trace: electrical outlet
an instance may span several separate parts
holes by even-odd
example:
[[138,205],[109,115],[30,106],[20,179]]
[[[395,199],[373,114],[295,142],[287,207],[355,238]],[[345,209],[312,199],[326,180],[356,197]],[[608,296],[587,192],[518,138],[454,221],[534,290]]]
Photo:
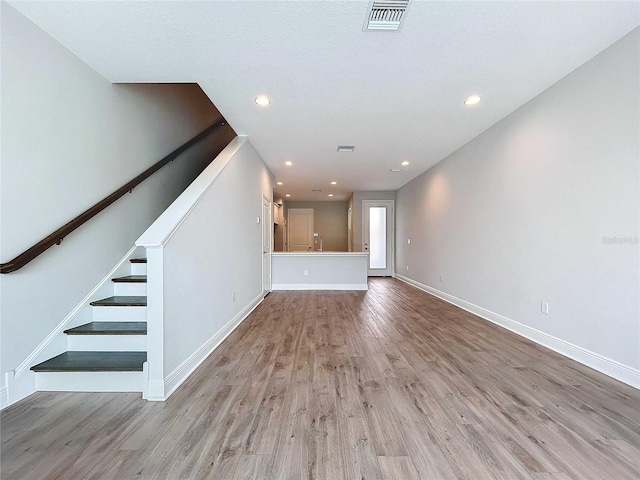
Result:
[[406,266],[406,270],[409,270],[409,266],[407,264]]
[[549,314],[549,304],[546,302],[542,301],[541,304],[541,312],[545,314]]
[[411,240],[409,237],[407,240],[407,244],[410,245],[411,244]]
[[303,274],[306,276],[308,276],[309,272],[308,269],[304,269]]
[[443,283],[444,281],[444,275],[440,275],[440,282]]
[[232,295],[232,301],[235,302],[236,300],[236,292],[233,292]]

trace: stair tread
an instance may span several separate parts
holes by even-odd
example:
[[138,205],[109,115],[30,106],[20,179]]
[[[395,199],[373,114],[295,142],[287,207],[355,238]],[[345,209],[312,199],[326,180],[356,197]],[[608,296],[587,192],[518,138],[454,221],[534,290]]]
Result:
[[68,335],[146,335],[147,331],[147,326],[146,322],[92,322],[77,327],[65,330],[64,333]]
[[147,263],[147,259],[145,258],[132,258],[134,259],[130,259],[130,263]]
[[126,276],[118,277],[112,279],[112,282],[121,283],[146,283],[147,281],[147,276],[145,275],[128,275]]
[[32,367],[31,370],[38,372],[101,372],[112,371],[116,372],[133,371],[143,371],[143,364],[147,358],[147,352],[104,352],[82,351],[68,351]]
[[99,300],[91,302],[90,305],[95,306],[147,306],[147,296],[112,296]]

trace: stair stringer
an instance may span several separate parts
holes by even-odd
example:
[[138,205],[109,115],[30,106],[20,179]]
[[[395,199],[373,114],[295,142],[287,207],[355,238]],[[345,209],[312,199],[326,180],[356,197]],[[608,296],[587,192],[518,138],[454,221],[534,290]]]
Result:
[[113,290],[111,279],[129,272],[129,259],[144,251],[141,247],[133,246],[78,304],[74,307],[16,369],[5,373],[7,391],[6,396],[6,404],[1,404],[0,408],[4,408],[36,392],[36,374],[29,369],[36,364],[67,351],[67,338],[63,331],[92,321],[93,310],[89,303],[109,295]]

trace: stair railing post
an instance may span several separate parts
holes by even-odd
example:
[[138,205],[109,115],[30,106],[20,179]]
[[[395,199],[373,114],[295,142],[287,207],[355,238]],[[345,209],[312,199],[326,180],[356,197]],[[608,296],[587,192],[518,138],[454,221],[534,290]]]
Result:
[[146,246],[147,268],[147,351],[148,373],[148,383],[146,391],[148,401],[162,401],[166,400],[164,373],[164,291],[163,265],[164,245]]

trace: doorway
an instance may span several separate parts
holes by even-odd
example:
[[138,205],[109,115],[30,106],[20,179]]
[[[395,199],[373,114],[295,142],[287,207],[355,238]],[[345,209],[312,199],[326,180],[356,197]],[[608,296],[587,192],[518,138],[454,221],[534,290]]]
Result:
[[313,251],[314,239],[313,235],[314,229],[314,209],[310,208],[290,208],[288,211],[288,220],[287,224],[288,234],[288,251],[296,252]]
[[271,232],[273,231],[272,220],[272,213],[271,200],[264,196],[263,197],[262,228],[262,269],[263,279],[262,283],[263,287],[263,295],[266,296],[271,290],[271,245],[272,247]]
[[352,220],[352,208],[348,208],[348,218],[347,222],[348,234],[348,252],[352,252],[353,250],[353,240],[352,235],[353,231]]
[[369,254],[368,276],[392,276],[394,272],[394,200],[388,200],[377,201],[373,200],[363,200],[363,250]]

